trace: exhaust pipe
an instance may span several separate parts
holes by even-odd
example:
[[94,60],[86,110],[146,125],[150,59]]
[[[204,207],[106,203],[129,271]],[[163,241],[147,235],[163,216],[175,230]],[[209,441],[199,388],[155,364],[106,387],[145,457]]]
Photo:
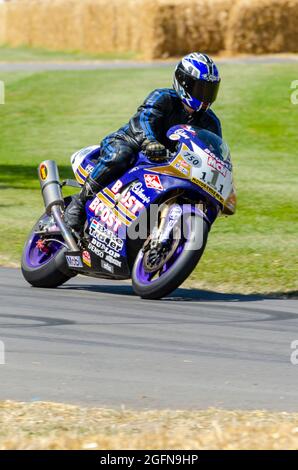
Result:
[[61,190],[59,179],[59,175],[57,166],[55,161],[50,160],[46,160],[39,165],[38,172],[42,194],[47,215],[51,215],[51,208],[54,206],[64,207],[64,201]]
[[56,162],[52,160],[46,160],[41,163],[38,168],[38,173],[42,194],[47,215],[53,215],[56,223],[59,228],[64,239],[70,251],[79,251],[78,247],[74,238],[70,231],[67,227],[62,218],[62,211],[64,208],[64,200],[62,194],[59,178],[58,168]]

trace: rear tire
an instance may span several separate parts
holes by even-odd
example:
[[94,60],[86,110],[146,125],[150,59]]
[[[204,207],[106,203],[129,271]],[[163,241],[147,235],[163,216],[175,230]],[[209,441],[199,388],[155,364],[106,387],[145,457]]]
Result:
[[62,248],[53,259],[52,259],[46,264],[38,268],[33,268],[27,264],[25,255],[23,252],[21,267],[23,275],[26,281],[34,287],[51,288],[55,288],[63,284],[76,274],[70,271],[67,266],[65,258],[65,253],[66,249]]
[[[68,268],[65,257],[66,248],[62,246],[54,255],[49,258],[49,260],[38,266],[31,265],[27,260],[28,247],[34,243],[33,238],[34,232],[38,224],[40,219],[44,218],[46,214],[43,214],[33,228],[25,244],[22,255],[21,266],[22,273],[26,281],[34,287],[51,288],[55,288],[63,284],[71,278],[77,275],[76,273]],[[67,197],[66,204],[69,202]]]

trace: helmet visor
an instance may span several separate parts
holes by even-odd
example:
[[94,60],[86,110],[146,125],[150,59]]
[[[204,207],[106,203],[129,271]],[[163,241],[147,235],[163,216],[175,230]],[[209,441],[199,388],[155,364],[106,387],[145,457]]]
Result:
[[212,104],[216,100],[219,88],[220,83],[220,79],[215,81],[209,81],[201,79],[196,78],[178,69],[176,72],[176,77],[178,81],[183,87],[187,93],[191,95],[191,97],[196,99],[204,103]]
[[204,80],[200,80],[195,82],[192,89],[190,93],[193,98],[195,98],[204,103],[209,103],[211,104],[216,100],[218,93],[220,81],[212,82],[208,82]]

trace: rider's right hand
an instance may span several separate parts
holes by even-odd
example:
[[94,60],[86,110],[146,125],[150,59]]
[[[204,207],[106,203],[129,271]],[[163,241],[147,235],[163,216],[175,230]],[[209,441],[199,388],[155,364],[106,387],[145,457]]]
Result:
[[163,161],[169,158],[169,152],[164,145],[160,143],[157,141],[153,141],[145,140],[142,146],[142,150],[144,154],[148,157],[148,159],[154,162],[158,162]]

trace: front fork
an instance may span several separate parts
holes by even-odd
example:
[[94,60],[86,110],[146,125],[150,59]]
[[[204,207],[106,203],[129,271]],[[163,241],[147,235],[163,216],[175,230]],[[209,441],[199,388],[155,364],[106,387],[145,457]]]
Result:
[[165,244],[168,240],[170,234],[177,222],[181,216],[182,212],[181,206],[177,204],[177,199],[182,193],[179,191],[174,195],[162,204],[159,209],[158,220],[157,224],[154,228],[152,233],[146,241],[143,247],[144,252],[155,248],[161,244]]
[[[159,246],[166,245],[169,239],[171,233],[179,222],[185,210],[177,202],[178,198],[183,194],[179,191],[160,206],[159,210],[158,225],[155,226],[151,234],[146,241],[143,247],[143,251],[145,252],[151,249],[155,249]],[[207,220],[209,227],[211,223],[205,212],[205,208],[203,203],[197,203],[195,204],[190,204],[191,208],[190,211],[193,211],[198,214],[201,218]],[[180,232],[181,236],[182,225],[181,223]]]

